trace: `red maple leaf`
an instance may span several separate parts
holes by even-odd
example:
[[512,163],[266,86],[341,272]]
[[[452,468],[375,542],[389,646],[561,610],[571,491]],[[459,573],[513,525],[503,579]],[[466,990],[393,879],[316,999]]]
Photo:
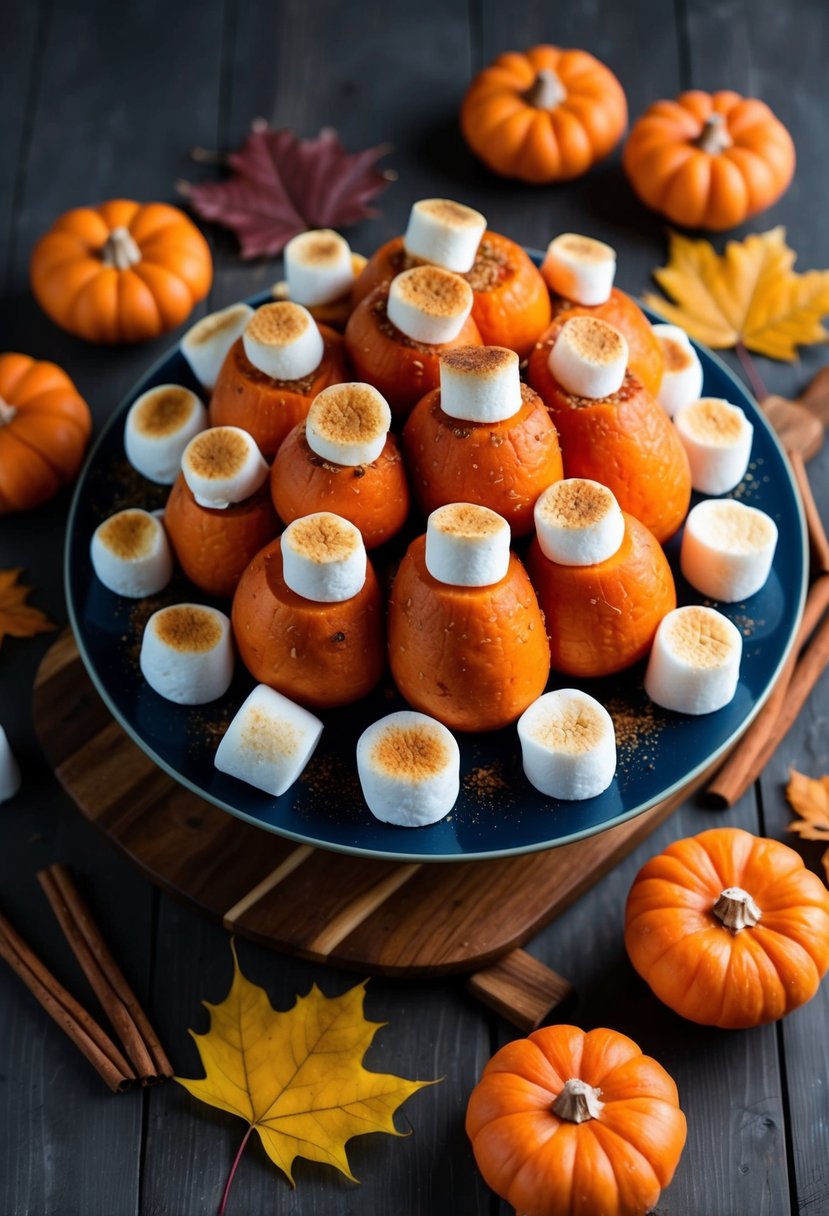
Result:
[[342,228],[378,213],[367,204],[394,179],[392,173],[376,169],[376,162],[389,151],[384,145],[353,153],[346,152],[333,128],[324,128],[316,139],[301,140],[289,129],[273,130],[262,120],[257,120],[242,147],[222,160],[232,170],[228,180],[212,183],[179,182],[178,187],[201,217],[232,229],[239,239],[243,259],[278,254],[293,236],[310,228]]

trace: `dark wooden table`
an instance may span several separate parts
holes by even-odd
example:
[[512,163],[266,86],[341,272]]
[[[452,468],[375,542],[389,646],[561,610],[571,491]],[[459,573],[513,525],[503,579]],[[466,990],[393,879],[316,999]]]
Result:
[[[483,209],[493,227],[536,247],[562,229],[588,232],[618,247],[621,285],[640,292],[665,252],[663,224],[634,201],[614,157],[580,182],[558,189],[530,189],[491,178],[476,164],[460,142],[455,113],[471,73],[497,52],[545,40],[591,49],[619,74],[634,114],[683,87],[732,88],[765,98],[795,133],[800,167],[787,197],[751,228],[786,224],[803,268],[829,264],[826,210],[826,48],[829,30],[825,0],[585,0],[571,4],[388,0],[350,4],[329,0],[153,0],[115,6],[106,0],[35,0],[5,7],[0,106],[4,172],[0,178],[0,222],[3,240],[2,347],[56,360],[77,380],[100,425],[142,371],[173,338],[135,349],[95,348],[62,334],[41,315],[27,288],[27,263],[34,240],[64,208],[117,196],[172,199],[175,179],[192,173],[187,149],[237,144],[257,114],[309,136],[333,123],[350,149],[388,141],[399,180],[382,199],[383,217],[350,233],[355,248],[369,250],[401,229],[413,199],[443,194]],[[632,876],[647,857],[675,838],[724,822],[789,840],[783,786],[790,764],[816,776],[826,770],[829,681],[825,681],[756,787],[727,816],[686,805],[618,869],[531,944],[531,952],[572,979],[580,994],[572,1018],[585,1027],[608,1024],[631,1035],[676,1076],[690,1134],[675,1181],[657,1208],[665,1216],[825,1216],[829,1211],[829,986],[785,1022],[744,1033],[697,1029],[662,1009],[632,972],[622,946],[622,908]],[[0,1216],[192,1216],[212,1212],[244,1129],[240,1122],[196,1103],[176,1084],[113,1098],[5,967],[0,967]],[[232,965],[226,933],[149,887],[82,821],[44,764],[32,734],[30,689],[37,664],[51,638],[5,642],[0,653],[0,717],[22,762],[25,786],[15,801],[0,807],[0,887],[2,902],[51,961],[67,954],[33,876],[37,868],[63,858],[76,868],[181,1074],[197,1076],[198,1060],[187,1027],[207,1028],[200,1001],[223,998]],[[293,1192],[252,1142],[240,1168],[229,1212],[411,1215],[506,1213],[478,1177],[462,1125],[466,1100],[486,1059],[513,1031],[467,998],[460,983],[371,981],[368,1016],[388,1023],[368,1055],[369,1066],[446,1081],[413,1097],[397,1121],[410,1138],[362,1137],[349,1150],[359,1188],[326,1168],[299,1163]],[[62,622],[61,549],[68,495],[40,510],[0,521],[0,567],[22,565],[39,591],[34,601]],[[285,959],[241,942],[242,967],[283,1008],[315,981],[328,993],[343,991],[355,977]],[[269,285],[279,275],[276,263],[241,264],[230,236],[211,234],[217,268],[209,307],[223,305]],[[815,348],[794,366],[760,363],[770,389],[792,395],[826,358]],[[829,447],[811,465],[819,502],[829,511]],[[56,970],[76,992],[86,991],[67,961]],[[817,865],[818,846],[804,846],[808,863]]]

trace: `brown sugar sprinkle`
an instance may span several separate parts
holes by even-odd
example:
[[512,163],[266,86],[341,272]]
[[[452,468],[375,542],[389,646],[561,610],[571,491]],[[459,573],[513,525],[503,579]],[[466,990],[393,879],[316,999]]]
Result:
[[170,486],[147,481],[125,458],[115,461],[104,470],[100,465],[93,466],[89,471],[90,501],[106,502],[112,512],[132,507],[139,503],[143,509],[151,512],[156,509],[163,508],[170,493]]
[[307,329],[310,323],[306,311],[300,306],[289,301],[280,301],[263,305],[255,311],[246,328],[246,335],[253,340],[271,346],[284,346],[295,342]]
[[421,312],[429,316],[456,317],[471,307],[471,289],[460,275],[436,266],[425,265],[414,268],[396,280],[400,295]]
[[684,413],[683,418],[684,425],[691,434],[704,441],[715,444],[724,444],[731,443],[739,437],[742,431],[741,412],[723,400],[712,398],[704,398],[692,404]]
[[142,510],[136,509],[123,511],[109,518],[100,528],[99,537],[102,543],[116,556],[127,561],[133,561],[146,556],[150,553],[160,526],[154,518]]
[[663,337],[660,342],[663,351],[665,371],[675,373],[683,370],[692,364],[693,357],[690,351],[678,340]]
[[190,419],[193,409],[193,394],[188,390],[180,386],[161,386],[150,394],[138,408],[133,417],[134,426],[139,432],[152,437],[162,437],[176,433]]
[[518,357],[515,352],[506,348],[495,346],[488,347],[461,347],[450,350],[440,356],[441,364],[454,373],[468,374],[482,379],[497,375],[510,365],[518,366]]
[[242,468],[249,455],[249,444],[245,435],[234,429],[227,427],[215,427],[203,432],[192,442],[187,455],[187,461],[190,471],[197,476],[211,480],[229,478]]
[[480,538],[498,533],[504,525],[503,519],[495,512],[487,508],[473,504],[457,503],[437,509],[433,515],[433,525],[443,532],[470,538]]
[[203,653],[215,647],[222,638],[222,629],[213,612],[207,609],[192,605],[175,605],[161,611],[156,618],[153,627],[158,638],[173,650],[186,653]]
[[449,761],[448,750],[444,741],[433,727],[423,724],[408,726],[391,726],[384,729],[372,750],[372,757],[377,766],[389,774],[417,782],[425,780],[444,769]]
[[207,316],[195,324],[189,333],[188,340],[191,345],[202,345],[228,329],[236,327],[240,318],[248,315],[248,309],[246,305],[234,305],[215,314]]
[[300,742],[300,736],[294,724],[285,719],[275,718],[257,707],[252,707],[245,713],[241,726],[241,741],[244,747],[260,761],[268,763],[276,763],[292,756],[297,752]]
[[602,485],[584,479],[574,478],[553,485],[550,491],[543,495],[537,506],[540,513],[549,521],[561,527],[581,527],[598,522],[604,518],[612,507],[612,493]]
[[291,524],[283,535],[283,542],[286,537],[292,549],[319,563],[341,561],[354,552],[360,542],[357,530],[332,513],[323,512],[318,514],[300,519]]
[[631,759],[643,745],[653,741],[654,737],[661,731],[664,723],[657,718],[654,705],[649,700],[640,706],[634,706],[622,696],[607,702],[606,707],[613,720],[618,753]]
[[382,404],[377,395],[369,386],[360,384],[342,384],[325,389],[314,401],[309,412],[309,420],[315,429],[332,442],[349,443],[364,441],[387,431],[387,422]]
[[465,789],[472,794],[480,796],[491,795],[511,790],[509,784],[503,776],[499,766],[495,764],[478,766],[470,770],[464,778],[463,783]]
[[512,271],[505,253],[500,248],[496,249],[490,242],[485,235],[479,246],[475,262],[472,269],[463,276],[475,292],[486,292],[494,289],[512,275]]
[[304,788],[308,804],[302,808],[316,812],[325,811],[339,813],[344,805],[359,805],[362,800],[361,788],[355,766],[350,766],[339,755],[326,755],[318,751],[314,755],[298,780]]

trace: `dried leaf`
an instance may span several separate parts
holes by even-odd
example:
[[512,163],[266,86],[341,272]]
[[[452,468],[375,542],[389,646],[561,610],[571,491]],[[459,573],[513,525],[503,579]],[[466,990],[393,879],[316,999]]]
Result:
[[[798,834],[802,839],[829,842],[829,775],[814,779],[792,769],[786,793],[789,803],[801,818],[789,824],[789,830]],[[826,849],[821,859],[829,884],[829,849]]]
[[243,258],[278,254],[291,237],[312,227],[342,228],[377,214],[367,203],[388,186],[393,175],[376,169],[376,162],[387,153],[388,147],[375,147],[351,154],[345,151],[334,129],[324,128],[316,139],[301,140],[289,129],[274,130],[261,120],[255,123],[243,146],[226,158],[233,175],[219,183],[179,183],[179,188],[200,216],[233,229],[239,239]]
[[43,612],[24,603],[33,589],[18,582],[22,569],[0,570],[0,645],[6,635],[20,638],[33,636],[56,628]]
[[820,321],[829,311],[829,271],[793,272],[796,254],[786,243],[784,228],[778,227],[767,232],[748,236],[743,242],[730,241],[721,257],[706,240],[692,240],[671,232],[668,266],[654,271],[654,277],[674,305],[659,296],[647,294],[644,302],[701,342],[720,350],[740,344],[755,352],[780,360],[795,360],[798,346],[823,341],[829,336]]

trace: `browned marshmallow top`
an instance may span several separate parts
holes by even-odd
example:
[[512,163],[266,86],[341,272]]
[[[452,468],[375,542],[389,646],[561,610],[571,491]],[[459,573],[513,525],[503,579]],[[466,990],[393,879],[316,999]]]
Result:
[[569,479],[555,484],[544,494],[537,507],[542,516],[552,524],[562,528],[581,528],[602,520],[614,506],[614,499],[611,491],[598,483],[580,479]]
[[441,364],[453,373],[460,375],[466,375],[474,379],[486,380],[500,375],[511,365],[518,365],[518,357],[515,352],[507,348],[492,346],[488,347],[459,347],[446,352],[440,356]]
[[155,618],[154,627],[158,639],[176,651],[190,653],[200,653],[213,649],[222,639],[222,629],[214,614],[208,610],[190,605],[177,605],[160,611]]
[[672,652],[692,666],[710,669],[719,668],[733,653],[733,636],[729,629],[727,620],[716,613],[699,606],[694,606],[672,617],[668,623],[668,639]]
[[626,356],[626,346],[624,337],[616,328],[596,317],[577,316],[566,321],[567,338],[572,349],[586,361],[598,365],[616,362],[621,357]]
[[615,259],[615,252],[612,247],[595,239],[577,234],[563,234],[557,241],[558,248],[571,253],[582,261],[604,262],[610,258]]
[[335,235],[324,232],[307,233],[301,243],[302,261],[324,267],[339,261],[342,251],[342,241],[338,240]]
[[436,528],[443,533],[470,539],[483,538],[499,533],[504,526],[504,521],[502,517],[488,508],[472,504],[460,503],[439,508],[430,519],[430,527]]
[[225,309],[218,313],[207,316],[195,324],[187,336],[189,344],[197,346],[208,343],[225,330],[237,327],[241,316],[246,315],[248,311],[247,306],[242,304]]
[[302,307],[289,301],[280,301],[259,307],[254,313],[246,327],[246,333],[249,338],[264,345],[279,347],[291,345],[306,331],[311,322],[307,313]]
[[339,517],[331,513],[321,513],[295,521],[290,528],[289,537],[291,548],[296,552],[317,563],[325,563],[345,560],[357,549],[360,543],[359,532]]
[[693,353],[681,341],[668,337],[659,339],[664,358],[664,368],[667,373],[678,373],[692,365],[694,358]]
[[159,526],[156,520],[143,511],[135,510],[125,510],[113,516],[102,525],[98,533],[99,541],[117,557],[127,561],[135,560],[147,556],[152,550]]
[[188,390],[179,386],[168,386],[152,391],[133,413],[132,424],[137,432],[155,438],[160,438],[178,432],[190,418],[193,410],[193,394]]
[[229,427],[215,427],[201,433],[191,443],[186,456],[188,468],[194,476],[210,480],[230,478],[241,470],[249,457],[250,447],[244,435]]
[[466,228],[480,229],[483,221],[482,214],[467,206],[448,199],[429,199],[420,201],[415,205],[420,212],[429,215],[447,226],[461,229]]
[[738,440],[742,433],[743,425],[741,413],[724,401],[714,398],[703,398],[682,412],[682,425],[686,432],[702,442],[715,445],[729,445]]
[[418,311],[428,316],[449,318],[458,316],[471,308],[472,290],[467,282],[457,274],[436,266],[426,265],[416,267],[396,277],[395,287],[400,297]]
[[317,397],[312,404],[309,416],[315,430],[329,441],[342,444],[368,441],[386,432],[388,428],[386,415],[381,402],[374,391],[362,384],[343,384],[330,387]]
[[423,781],[443,771],[450,760],[448,748],[437,730],[428,724],[419,723],[411,726],[391,726],[383,730],[372,749],[372,759],[377,767],[393,777],[401,777],[411,781]]
[[242,726],[241,741],[246,750],[262,761],[268,763],[276,763],[286,759],[295,754],[299,746],[300,736],[294,724],[285,719],[276,718],[266,713],[260,708],[252,707],[245,714]]
[[590,751],[602,739],[606,725],[594,708],[579,701],[574,701],[561,711],[546,717],[540,716],[534,724],[531,732],[540,744],[554,751],[574,755]]

